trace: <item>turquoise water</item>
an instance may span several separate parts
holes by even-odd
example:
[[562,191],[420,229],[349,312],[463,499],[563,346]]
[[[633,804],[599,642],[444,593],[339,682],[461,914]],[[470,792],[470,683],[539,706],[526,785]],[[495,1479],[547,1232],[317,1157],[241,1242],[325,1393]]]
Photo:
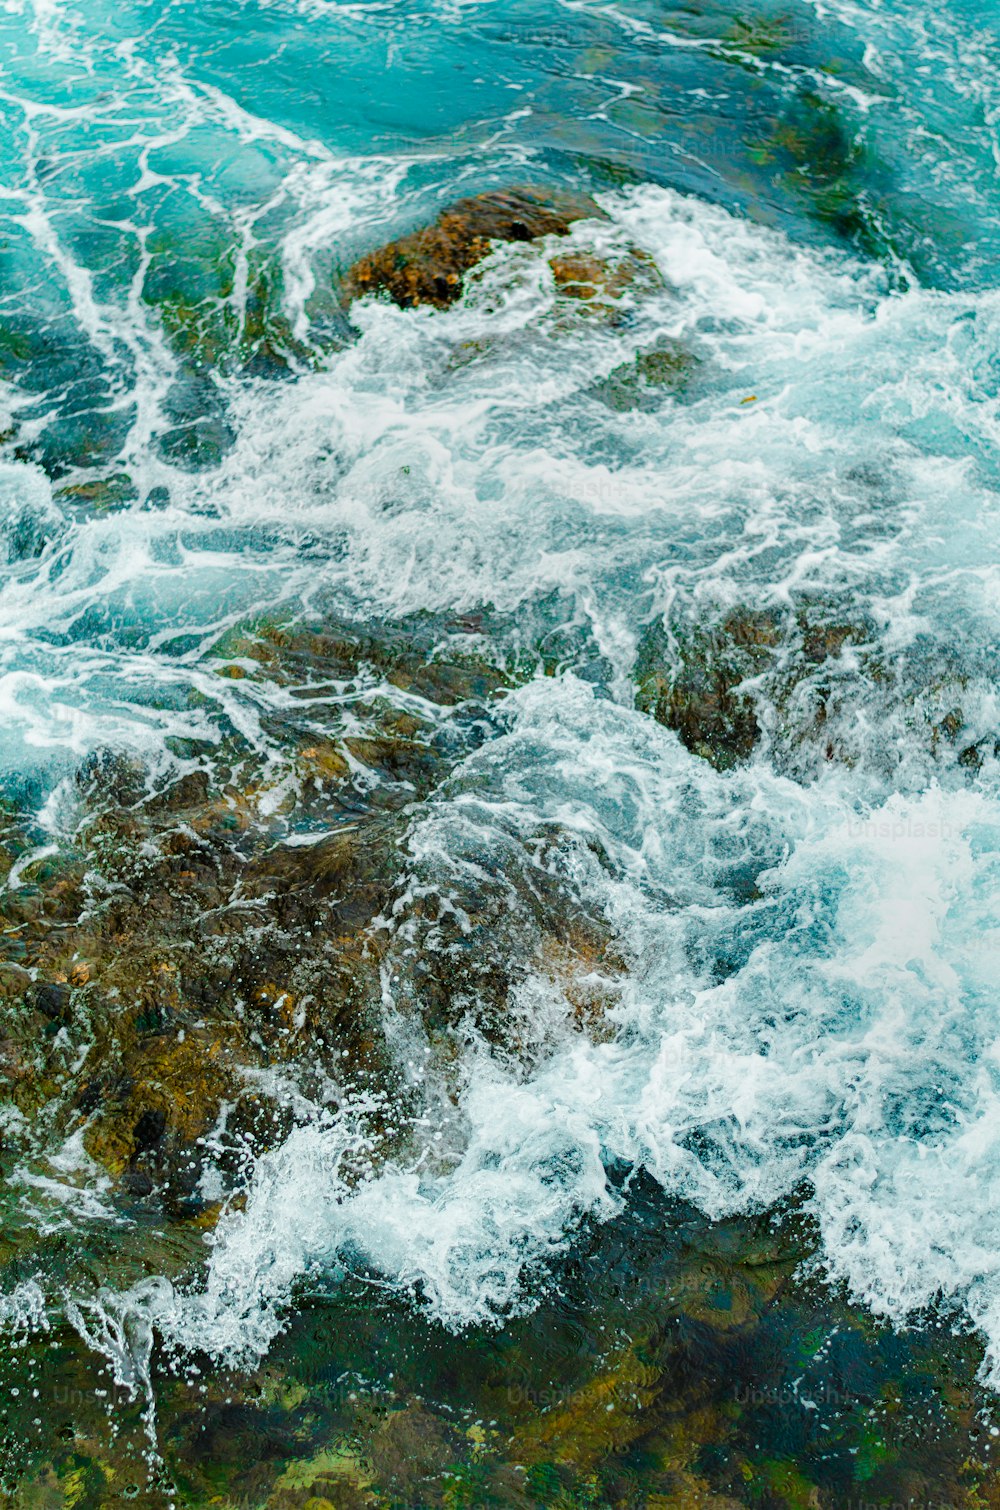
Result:
[[[39,986],[73,986],[69,1006],[27,1019],[17,998],[3,1043],[48,1034],[37,1106],[19,1088],[6,1113],[3,1316],[39,1357],[78,1347],[140,1411],[139,1451],[158,1464],[156,1358],[218,1378],[260,1370],[360,1273],[413,1324],[489,1349],[512,1328],[531,1357],[574,1255],[641,1218],[674,1254],[679,1220],[725,1224],[793,1210],[809,1227],[808,1277],[874,1321],[973,1336],[985,1410],[1000,1378],[1000,1002],[1000,792],[998,726],[1000,20],[982,5],[457,3],[6,4],[0,17],[0,758],[6,805],[5,957]],[[363,1075],[335,1072],[289,1005],[290,1042],[243,1067],[279,1129],[234,1156],[223,1109],[197,1155],[198,1212],[160,1207],[95,1128],[90,1068],[104,1052],[100,1016],[132,1009],[121,980],[100,1002],[56,955],[60,928],[83,961],[119,893],[167,852],[163,801],[182,779],[220,796],[234,834],[208,915],[256,905],[228,867],[279,853],[290,895],[313,850],[369,821],[386,891],[358,922],[352,981],[378,959]],[[587,191],[600,209],[561,239],[496,246],[447,311],[340,298],[346,269],[463,196],[520,183]],[[721,760],[687,731],[675,700],[710,656],[736,655],[754,746]],[[163,1019],[187,1044],[216,1029],[207,980],[221,967],[196,919],[168,947],[193,962]],[[555,265],[566,254],[625,272],[605,303],[568,298]],[[97,846],[100,782],[133,817],[127,863]],[[417,774],[370,740],[389,707],[426,752]],[[258,947],[320,950],[273,909],[259,926]],[[85,903],[73,916],[34,906],[76,864]],[[399,670],[399,645],[425,665],[458,661],[456,693]],[[304,772],[322,758],[351,793],[324,806]],[[342,633],[368,646],[360,659],[295,636]],[[336,990],[328,1039],[357,1052]],[[189,803],[175,829],[220,847]],[[369,884],[357,857],[340,887],[349,900]],[[133,945],[102,934],[109,971]],[[815,1504],[846,1503],[845,1478]]]

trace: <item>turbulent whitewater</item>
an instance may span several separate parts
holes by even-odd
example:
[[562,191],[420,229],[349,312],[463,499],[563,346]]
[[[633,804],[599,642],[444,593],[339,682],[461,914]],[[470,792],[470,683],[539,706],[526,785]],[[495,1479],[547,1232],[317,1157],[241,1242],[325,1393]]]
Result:
[[[560,1291],[560,1267],[604,1224],[622,1223],[649,1184],[713,1223],[777,1212],[817,1234],[799,1270],[885,1321],[974,1329],[983,1382],[1000,1389],[1000,400],[997,200],[1000,28],[984,6],[809,3],[781,10],[623,4],[173,3],[10,2],[0,18],[0,354],[5,458],[0,466],[0,765],[4,778],[9,1010],[47,1018],[62,1067],[33,1111],[25,1080],[4,1113],[4,1325],[40,1359],[50,1334],[77,1338],[153,1411],[155,1349],[184,1367],[257,1368],[296,1313],[360,1277],[455,1333],[505,1326]],[[238,817],[245,855],[280,853],[284,880],[226,894],[236,915],[297,884],[295,866],[378,813],[385,891],[357,929],[357,978],[376,978],[377,1069],[339,1073],[310,1049],[309,1004],[275,981],[287,1046],[239,1069],[280,1133],[231,1139],[232,1092],[221,1090],[186,1196],[203,1227],[178,1237],[139,1164],[164,1131],[155,1093],[132,1153],[97,1135],[101,1015],[133,1006],[83,957],[51,981],[31,942],[50,867],[85,854],[88,929],[131,879],[100,869],[100,803],[142,814],[197,779]],[[355,259],[496,184],[549,184],[594,196],[566,235],[494,245],[450,308],[410,308],[337,294]],[[439,698],[378,659],[416,624],[430,665],[458,641],[488,691]],[[396,770],[365,722],[389,704],[435,755],[426,783]],[[361,625],[370,648],[350,673],[305,664],[295,635]],[[310,783],[332,728],[342,745],[323,770],[352,794],[338,812],[317,806]],[[162,833],[135,829],[135,874],[163,852]],[[190,1045],[211,1008],[155,1029]],[[567,288],[566,265],[599,280],[596,299]],[[467,951],[500,962],[450,985]],[[337,883],[344,908],[363,884],[349,869]]]

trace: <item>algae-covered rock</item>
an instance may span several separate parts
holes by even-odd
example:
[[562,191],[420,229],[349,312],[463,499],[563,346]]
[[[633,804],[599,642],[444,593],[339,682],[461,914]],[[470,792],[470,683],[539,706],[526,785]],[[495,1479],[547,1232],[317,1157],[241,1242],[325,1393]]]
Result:
[[[832,761],[893,771],[916,746],[941,763],[974,773],[1000,749],[993,708],[976,687],[976,668],[950,646],[918,639],[905,650],[886,653],[882,629],[864,608],[815,597],[790,605],[731,608],[697,618],[682,614],[649,627],[641,642],[635,672],[638,706],[675,731],[687,748],[723,770],[746,760],[765,743],[769,757],[789,773],[807,777]],[[984,660],[983,677],[992,675]]]
[[551,1035],[581,1030],[598,1039],[608,1031],[608,1014],[618,1001],[625,967],[614,930],[594,903],[584,898],[572,881],[574,837],[556,828],[524,836],[493,825],[483,830],[475,824],[451,823],[449,810],[427,814],[428,830],[407,844],[395,897],[386,907],[376,936],[386,972],[392,976],[395,1004],[420,1023],[442,1066],[450,1065],[458,1045],[471,1040],[488,1043],[500,1059],[529,1063],[546,1052]]
[[209,754],[186,752],[187,769],[170,781],[153,780],[142,762],[113,751],[96,752],[82,763],[75,780],[77,835],[55,855],[6,814],[0,841],[4,870],[18,865],[17,881],[0,898],[0,1061],[14,1106],[45,1138],[25,1149],[35,1162],[58,1138],[74,1138],[128,1210],[140,1203],[174,1221],[210,1219],[221,1197],[238,1189],[254,1152],[279,1142],[291,1124],[280,1076],[291,1076],[301,1091],[385,1080],[391,1058],[382,1028],[379,970],[384,937],[373,925],[390,910],[403,869],[408,805],[427,797],[488,726],[490,705],[509,685],[510,675],[482,658],[473,622],[450,625],[420,617],[377,638],[362,627],[328,621],[307,627],[258,622],[233,631],[215,649],[219,674],[287,689],[281,708],[267,727],[282,761],[230,742]]
[[801,30],[801,23],[796,16],[794,25],[788,13],[735,16],[723,39],[723,47],[754,56],[765,56],[786,51],[796,42]]
[[394,1498],[409,1503],[443,1504],[447,1481],[446,1472],[460,1454],[460,1440],[457,1432],[414,1401],[401,1410],[388,1413],[372,1434],[367,1452],[375,1480]]
[[661,625],[649,632],[641,648],[637,666],[638,706],[677,733],[687,748],[723,769],[750,756],[761,734],[755,700],[746,684],[773,666],[782,641],[782,626],[777,615],[767,612],[732,611],[712,630],[693,628],[683,640],[673,639]]
[[[808,86],[794,94],[766,132],[747,144],[754,162],[770,169],[810,217],[868,256],[881,259],[900,286],[906,286],[905,260],[919,267],[927,260],[928,227],[919,222],[934,217],[934,237],[944,233],[957,240],[960,233],[947,209],[922,205],[916,196],[901,196],[886,165],[877,158],[861,121],[846,108],[842,95],[835,100]],[[768,32],[751,27],[749,50],[744,45],[740,50],[760,51]]]
[[[127,828],[108,813],[58,900],[59,924],[52,927],[44,887],[40,914],[22,934],[24,958],[10,977],[4,1040],[13,1096],[27,1115],[46,1102],[67,1136],[80,1130],[85,1151],[111,1176],[124,1199],[152,1199],[173,1217],[199,1216],[222,1191],[215,1180],[207,1194],[201,1182],[209,1163],[227,1181],[239,1178],[244,1156],[281,1139],[288,1126],[286,1112],[259,1083],[259,1073],[293,1061],[308,1044],[308,1072],[321,1076],[335,1065],[338,1081],[375,1069],[383,1052],[377,1030],[377,979],[357,936],[383,904],[388,880],[363,883],[364,874],[393,861],[368,829],[360,846],[356,828],[322,846],[287,847],[249,829],[239,842],[221,822],[228,809],[209,791],[201,806],[138,805]],[[224,1115],[226,1135],[221,1149],[208,1137]],[[5,897],[0,912],[9,918],[12,905]]]
[[203,225],[195,227],[179,224],[157,230],[147,243],[151,259],[142,283],[142,302],[155,313],[174,353],[181,359],[184,373],[245,371],[264,376],[280,376],[291,363],[307,359],[308,353],[294,335],[282,306],[281,260],[259,247],[247,253],[234,247],[229,235]]
[[657,291],[663,288],[663,279],[652,256],[636,247],[631,246],[616,252],[603,251],[599,254],[584,247],[570,247],[550,259],[548,264],[557,293],[562,298],[584,306],[591,314],[613,307],[627,293],[638,295]]
[[[137,1450],[126,1400],[102,1424],[100,1399],[83,1390],[83,1360],[65,1345],[51,1351],[58,1384],[56,1419],[69,1416],[60,1450],[19,1457],[21,1494],[73,1494],[78,1510],[101,1510],[122,1500],[155,1507],[154,1482],[168,1483],[176,1506],[264,1510],[405,1510],[417,1506],[600,1507],[604,1510],[689,1506],[712,1510],[761,1505],[777,1510],[840,1510],[849,1504],[934,1504],[972,1510],[997,1502],[998,1484],[991,1448],[995,1407],[975,1380],[975,1349],[966,1339],[933,1324],[895,1333],[798,1268],[818,1241],[811,1224],[791,1212],[712,1223],[637,1177],[620,1219],[585,1233],[530,1316],[511,1317],[502,1331],[446,1331],[379,1287],[352,1282],[299,1310],[265,1362],[246,1374],[205,1370],[186,1379],[163,1367],[156,1376],[159,1466],[150,1473]],[[10,1399],[8,1412],[37,1411],[37,1403]]]
[[[27,1172],[53,1176],[49,1152],[75,1150],[117,1245],[114,1270],[188,1278],[221,1207],[240,1200],[255,1159],[319,1106],[335,1110],[355,1087],[372,1092],[371,1144],[341,1178],[413,1159],[408,1123],[428,1114],[419,1086],[404,1085],[387,1026],[430,1052],[445,1095],[461,1090],[462,1042],[471,1039],[515,1070],[548,1052],[547,1013],[562,1045],[570,1031],[605,1032],[626,965],[611,929],[573,878],[605,858],[558,824],[530,832],[483,800],[481,769],[454,766],[477,742],[514,674],[483,658],[475,615],[460,623],[416,619],[375,641],[360,624],[243,624],[216,647],[215,669],[236,687],[261,679],[283,691],[274,731],[290,750],[282,769],[232,743],[157,783],[140,762],[109,751],[83,763],[74,788],[80,814],[73,842],[53,856],[10,808],[0,822],[1,869],[18,871],[0,902],[0,1062],[12,1100],[37,1132],[26,1144]],[[595,1231],[586,1226],[531,1316],[511,1316],[500,1331],[450,1334],[361,1274],[301,1305],[255,1377],[209,1369],[180,1378],[155,1357],[159,1443],[178,1506],[259,1506],[263,1510],[396,1510],[415,1505],[806,1507],[835,1510],[855,1497],[977,1507],[997,1483],[976,1424],[986,1406],[974,1378],[974,1348],[946,1332],[893,1334],[797,1270],[818,1241],[805,1220],[752,1217],[714,1224],[666,1199],[642,1174],[607,1171],[626,1196],[619,1219]],[[838,676],[887,678],[867,616],[818,601],[724,611],[706,623],[658,625],[643,645],[647,705],[711,760],[736,762],[777,729],[761,721],[771,703],[790,728],[831,740]],[[24,1447],[23,1490],[103,1510],[136,1478],[141,1452],[99,1432],[101,1404],[90,1396],[73,1405],[65,1456]],[[943,687],[934,738],[951,751],[967,749],[967,715]],[[47,1353],[70,1379],[74,1340],[67,1332]],[[14,1223],[0,1262],[14,1268],[19,1230]],[[75,1261],[57,1228],[50,1246],[64,1266]],[[141,1466],[134,1502],[156,1504]],[[84,1246],[80,1266],[101,1267]]]
[[132,479],[127,473],[116,470],[86,477],[86,481],[66,483],[58,490],[57,497],[60,502],[70,506],[83,505],[88,512],[105,513],[115,512],[131,506],[138,497],[138,491]]
[[614,412],[644,411],[656,409],[667,396],[678,397],[686,392],[699,367],[699,358],[682,342],[663,337],[650,348],[637,354],[633,361],[619,365],[591,388],[592,395]]
[[341,291],[346,302],[370,293],[384,294],[403,309],[423,305],[444,309],[461,297],[464,276],[488,255],[493,241],[524,242],[550,235],[565,235],[573,222],[585,218],[603,218],[603,213],[590,197],[557,189],[545,190],[527,187],[492,191],[456,202],[440,214],[434,224],[390,243],[356,262],[345,277]]

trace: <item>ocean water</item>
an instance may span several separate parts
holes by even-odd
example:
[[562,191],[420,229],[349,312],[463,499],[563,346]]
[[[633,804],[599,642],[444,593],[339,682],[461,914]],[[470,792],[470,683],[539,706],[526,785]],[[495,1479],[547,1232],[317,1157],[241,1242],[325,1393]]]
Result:
[[[505,683],[475,727],[375,669],[365,685],[434,724],[447,769],[396,801],[388,906],[366,924],[380,968],[383,1071],[334,1084],[305,1043],[255,1076],[286,1122],[234,1175],[209,1138],[199,1189],[224,1202],[215,1224],[194,1234],[126,1200],[87,1141],[87,1119],[52,1111],[85,1059],[33,1119],[11,1108],[4,1208],[11,1233],[0,1316],[35,1359],[72,1334],[155,1421],[157,1350],[179,1369],[256,1369],[298,1317],[360,1275],[450,1334],[486,1336],[550,1302],[563,1264],[602,1227],[629,1222],[635,1185],[678,1203],[714,1224],[790,1209],[817,1234],[805,1270],[881,1322],[971,1329],[986,1390],[1000,1390],[1000,664],[1000,210],[1000,19],[983,3],[726,3],[252,0],[111,5],[82,0],[7,0],[0,14],[0,763],[8,815],[26,837],[4,885],[14,903],[87,832],[80,773],[131,761],[146,799],[195,774],[245,786],[245,822],[287,853],[309,853],[339,828],[305,803],[288,730],[355,727],[358,684],[308,670],[291,679],[232,649],[248,626],[363,625],[375,646],[417,623],[455,635]],[[586,190],[600,209],[559,239],[496,246],[449,310],[401,309],[372,297],[344,307],[337,282],[354,260],[474,192],[520,183]],[[650,669],[671,687],[712,638],[752,620],[760,655],[742,675],[757,734],[752,750],[715,762],[649,699]],[[446,1031],[428,980],[467,948],[511,965],[499,1010],[486,980],[452,991]],[[552,263],[569,254],[625,270],[621,293],[592,305],[566,296]],[[599,959],[573,943],[574,918],[613,942]],[[381,799],[379,773],[367,772],[351,823]],[[65,1025],[69,1061],[91,1040]]]

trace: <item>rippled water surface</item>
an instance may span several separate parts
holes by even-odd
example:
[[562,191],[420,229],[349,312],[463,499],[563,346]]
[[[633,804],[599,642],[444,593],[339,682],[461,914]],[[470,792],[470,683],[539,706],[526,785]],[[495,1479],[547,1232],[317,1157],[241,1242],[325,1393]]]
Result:
[[[0,1486],[11,1506],[799,1506],[995,1504],[1000,1373],[1000,294],[1000,20],[985,3],[726,3],[252,0],[9,0],[0,13],[0,1126]],[[589,196],[564,234],[494,242],[447,308],[356,296],[351,267],[471,195],[528,188],[539,197]]]

